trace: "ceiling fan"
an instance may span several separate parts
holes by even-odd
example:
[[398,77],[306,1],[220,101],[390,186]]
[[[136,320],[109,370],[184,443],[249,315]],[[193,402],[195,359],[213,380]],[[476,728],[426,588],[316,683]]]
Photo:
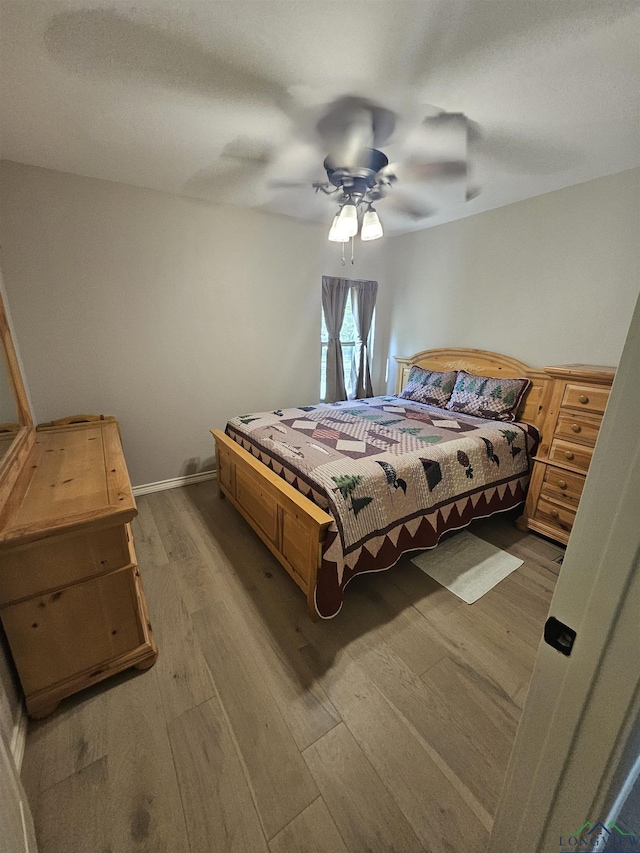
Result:
[[[329,233],[329,240],[344,243],[356,235],[359,227],[359,215],[362,211],[361,240],[368,241],[382,237],[383,231],[374,203],[389,197],[393,209],[412,219],[422,219],[435,213],[434,203],[424,200],[431,195],[428,184],[447,188],[449,200],[463,201],[468,197],[467,180],[468,169],[467,156],[468,120],[463,114],[432,110],[417,127],[410,130],[400,145],[398,162],[390,163],[388,156],[378,147],[389,141],[395,130],[397,116],[393,111],[365,98],[354,96],[343,96],[332,102],[317,121],[315,129],[321,143],[329,152],[323,163],[327,176],[327,181],[313,181],[311,187],[333,198],[339,206]],[[274,181],[272,187],[300,186],[305,184]]]
[[[181,10],[168,18],[100,8],[66,10],[52,15],[43,38],[50,59],[69,74],[127,86],[150,87],[157,91],[186,93],[188,106],[210,101],[238,112],[238,130],[248,127],[244,111],[256,106],[266,135],[226,135],[213,163],[205,163],[180,186],[182,194],[208,201],[225,200],[313,220],[323,215],[320,199],[338,204],[338,214],[352,201],[367,235],[380,230],[374,205],[381,201],[380,212],[388,212],[389,229],[416,223],[446,208],[475,198],[480,189],[469,185],[469,149],[475,166],[496,162],[504,172],[533,175],[555,173],[574,164],[577,153],[556,141],[530,137],[514,125],[479,127],[463,114],[425,107],[419,115],[406,106],[421,99],[429,69],[436,61],[444,67],[456,53],[437,51],[438,37],[454,32],[449,21],[440,32],[429,7],[422,24],[416,23],[401,77],[355,82],[358,94],[338,96],[330,84],[290,86],[282,68],[265,71],[225,51],[225,39],[202,39],[182,24],[190,18]],[[496,35],[492,28],[484,45],[474,42],[476,52],[490,48]],[[523,25],[521,12],[510,23],[519,34]],[[388,97],[395,111],[368,98]],[[319,102],[321,91],[325,106],[309,110],[309,101]],[[440,4],[448,22],[449,2]],[[565,14],[576,16],[575,5]],[[476,19],[464,25],[476,28]]]

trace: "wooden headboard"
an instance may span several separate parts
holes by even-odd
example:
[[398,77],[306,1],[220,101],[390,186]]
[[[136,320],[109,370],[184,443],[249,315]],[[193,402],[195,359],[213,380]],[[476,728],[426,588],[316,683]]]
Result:
[[442,348],[423,351],[407,357],[393,356],[398,364],[396,384],[396,394],[400,392],[406,383],[411,367],[416,365],[425,369],[442,371],[463,370],[473,374],[495,378],[530,378],[531,384],[522,401],[516,415],[516,420],[532,424],[541,431],[551,385],[551,378],[542,370],[533,368],[515,359],[495,352],[466,348]]

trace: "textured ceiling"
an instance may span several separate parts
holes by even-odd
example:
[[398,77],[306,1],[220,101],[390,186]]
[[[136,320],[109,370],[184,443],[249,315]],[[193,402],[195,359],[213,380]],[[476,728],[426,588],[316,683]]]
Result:
[[224,200],[329,223],[335,204],[308,188],[272,189],[270,180],[309,181],[323,178],[321,151],[311,129],[322,105],[342,94],[362,94],[389,106],[401,115],[394,136],[383,149],[393,161],[402,141],[432,106],[465,113],[477,129],[470,148],[471,183],[482,191],[470,202],[450,204],[431,186],[415,192],[441,210],[430,218],[408,222],[380,203],[377,209],[388,233],[423,228],[640,165],[640,3],[614,0],[451,0],[336,2],[267,0],[215,2],[81,2],[65,0],[1,2],[0,155],[6,159],[205,199]]

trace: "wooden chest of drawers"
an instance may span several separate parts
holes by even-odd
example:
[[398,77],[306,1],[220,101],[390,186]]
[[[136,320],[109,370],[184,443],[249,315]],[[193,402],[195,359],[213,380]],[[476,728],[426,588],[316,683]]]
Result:
[[524,514],[518,521],[520,529],[532,529],[566,545],[572,527],[608,398],[614,375],[614,369],[580,364],[544,368],[553,380],[549,406],[542,429],[542,439],[534,464]]
[[38,429],[31,452],[0,516],[0,615],[24,692],[28,713],[37,718],[51,712],[62,698],[128,667],[147,668],[157,657],[136,560],[130,522],[137,512],[123,456],[117,422],[110,418]]

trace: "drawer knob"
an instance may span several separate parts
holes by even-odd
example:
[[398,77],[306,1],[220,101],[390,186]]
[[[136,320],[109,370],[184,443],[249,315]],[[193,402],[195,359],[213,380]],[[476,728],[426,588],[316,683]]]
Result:
[[551,517],[555,519],[559,518],[559,514],[558,510],[554,509],[551,509],[549,514],[550,514]]
[[575,423],[570,426],[571,430],[575,433],[580,433],[581,431],[581,425]]
[[581,404],[587,404],[589,401],[589,397],[585,395],[580,395],[578,399]]
[[567,483],[565,480],[561,479],[558,482],[558,487],[562,489],[566,489],[567,487]]
[[564,455],[567,460],[572,460],[574,457],[574,453],[570,451],[565,451]]

